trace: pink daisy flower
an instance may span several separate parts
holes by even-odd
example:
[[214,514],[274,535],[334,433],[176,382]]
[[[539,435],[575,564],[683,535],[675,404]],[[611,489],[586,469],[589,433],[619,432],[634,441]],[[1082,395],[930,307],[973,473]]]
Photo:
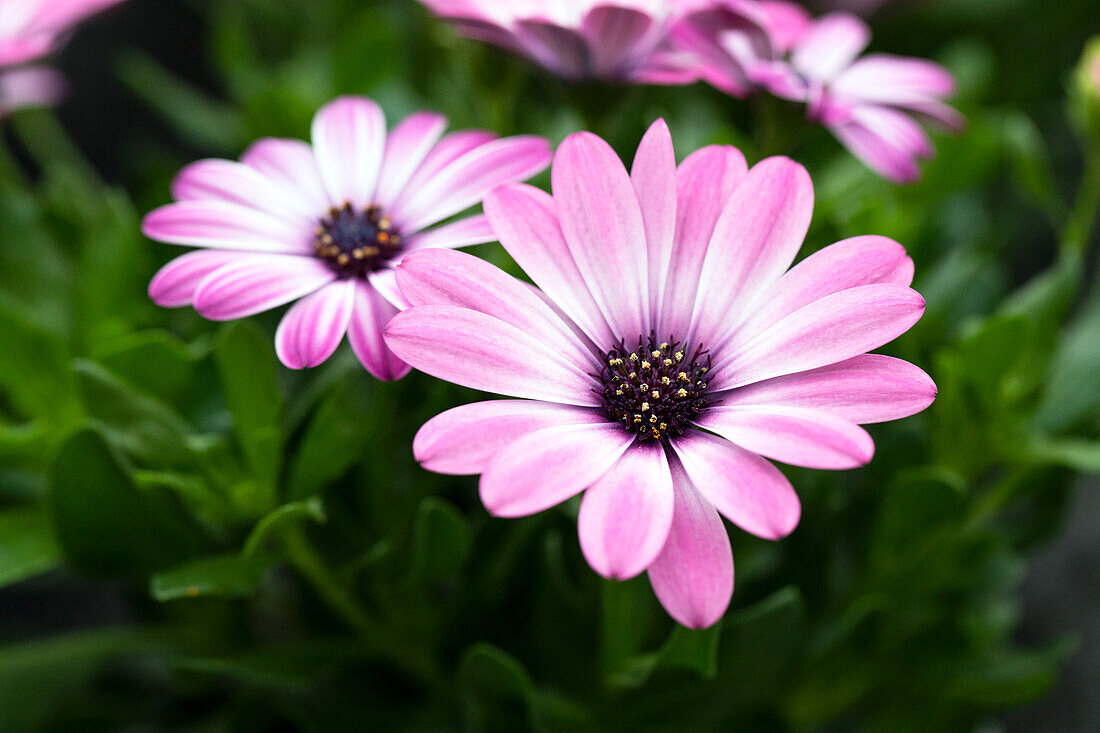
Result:
[[415,252],[398,267],[398,283],[413,307],[396,316],[386,328],[387,344],[401,358],[429,374],[465,386],[516,398],[475,403],[448,410],[425,424],[414,439],[414,454],[425,468],[447,474],[480,474],[480,498],[491,513],[509,518],[539,512],[583,492],[578,522],[580,545],[589,565],[608,578],[625,579],[646,571],[657,597],[672,617],[688,627],[708,627],[726,611],[733,589],[733,559],[721,515],[750,533],[773,540],[789,534],[800,520],[800,501],[783,473],[766,459],[827,470],[860,467],[872,458],[873,440],[859,424],[903,418],[929,406],[937,390],[926,374],[906,361],[865,353],[897,337],[920,319],[925,301],[909,287],[914,268],[901,245],[880,236],[857,237],[831,245],[790,268],[812,218],[813,190],[806,170],[787,158],[770,158],[748,169],[739,150],[715,145],[697,151],[677,167],[668,127],[658,120],[642,141],[629,174],[607,143],[588,132],[571,135],[559,148],[552,167],[553,196],[526,185],[507,185],[486,196],[485,209],[499,240],[538,287],[531,287],[481,260],[456,252]]
[[172,260],[156,274],[149,286],[150,298],[164,307],[192,306],[209,320],[239,319],[297,300],[284,316],[276,333],[276,351],[283,364],[296,370],[325,362],[346,334],[357,357],[373,376],[388,381],[404,376],[409,368],[385,348],[381,329],[405,303],[394,282],[394,267],[410,252],[433,247],[461,247],[496,239],[482,214],[435,226],[481,201],[486,192],[502,183],[523,180],[545,169],[551,158],[550,144],[540,137],[520,136],[498,139],[488,131],[468,130],[443,135],[447,122],[441,115],[425,112],[412,115],[388,132],[382,110],[374,101],[361,97],[341,97],[323,107],[312,121],[312,145],[296,140],[268,138],[254,143],[238,161],[202,160],[183,168],[173,183],[174,202],[147,214],[142,229],[151,239],[203,248]]
[[49,69],[25,66],[55,51],[64,41],[75,25],[85,18],[110,6],[117,4],[122,0],[0,0],[0,117],[21,107],[54,105],[64,92],[64,84],[59,74]]
[[935,155],[933,145],[915,118],[932,122],[947,131],[960,131],[965,123],[960,114],[941,100],[954,92],[954,80],[946,69],[927,60],[882,54],[859,56],[871,40],[871,30],[864,21],[849,13],[831,13],[814,20],[801,5],[781,0],[747,3],[740,0],[717,0],[725,9],[725,18],[689,15],[674,35],[682,46],[693,48],[708,71],[703,77],[715,87],[742,97],[747,84],[762,86],[779,97],[807,103],[809,117],[827,127],[847,149],[878,174],[897,182],[912,182],[920,177],[918,161]]
[[494,44],[538,63],[557,75],[570,80],[596,79],[663,84],[686,84],[697,78],[691,70],[683,66],[667,44],[667,32],[678,14],[707,0],[508,0],[420,0],[435,14],[451,22],[466,36]]

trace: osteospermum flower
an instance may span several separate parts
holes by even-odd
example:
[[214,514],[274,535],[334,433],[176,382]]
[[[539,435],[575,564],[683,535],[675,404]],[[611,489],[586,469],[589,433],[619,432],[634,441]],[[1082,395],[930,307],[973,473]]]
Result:
[[914,268],[901,245],[880,236],[855,237],[826,247],[788,270],[809,227],[814,192],[805,169],[787,158],[769,158],[750,169],[734,147],[704,147],[677,167],[667,125],[658,120],[641,142],[630,174],[604,140],[585,132],[566,138],[552,163],[553,197],[526,185],[507,185],[486,196],[485,209],[499,240],[540,289],[534,289],[485,262],[458,252],[416,252],[398,267],[398,284],[413,306],[395,317],[385,330],[389,348],[418,369],[455,383],[516,398],[470,404],[444,412],[424,425],[414,440],[414,455],[430,471],[480,475],[480,495],[488,511],[505,518],[536,513],[583,492],[578,523],[581,549],[592,568],[610,578],[629,578],[646,570],[659,601],[678,622],[693,627],[708,627],[726,610],[734,586],[731,547],[720,514],[752,534],[773,540],[789,534],[800,520],[800,503],[789,481],[768,459],[814,468],[847,469],[870,461],[874,443],[860,425],[913,415],[931,403],[936,387],[924,372],[903,360],[865,353],[901,335],[921,317],[925,301],[909,287]]
[[21,107],[50,105],[58,100],[65,88],[61,76],[52,70],[28,65],[55,51],[76,24],[88,16],[120,2],[122,0],[0,0],[0,117]]
[[689,15],[675,34],[683,47],[694,48],[709,70],[703,77],[715,87],[739,96],[746,84],[762,86],[777,96],[806,103],[809,118],[826,126],[849,151],[880,175],[897,182],[912,182],[920,177],[918,162],[935,154],[932,143],[915,118],[927,120],[947,131],[959,131],[965,124],[960,114],[942,101],[954,92],[954,80],[946,69],[928,60],[883,54],[869,54],[859,57],[870,41],[871,31],[865,22],[852,14],[836,12],[813,19],[801,5],[780,0],[749,3],[738,0],[716,0],[725,10],[725,17]]
[[342,97],[321,108],[312,124],[312,146],[302,141],[270,138],[255,142],[238,161],[203,160],[183,168],[172,185],[176,202],[157,209],[145,217],[143,231],[152,239],[204,248],[174,259],[157,273],[148,287],[153,300],[166,307],[190,305],[211,320],[238,319],[297,300],[284,316],[276,332],[276,351],[288,368],[314,367],[329,358],[347,333],[354,352],[367,370],[381,380],[398,379],[409,369],[385,348],[381,328],[405,303],[396,288],[393,269],[409,252],[434,247],[460,247],[496,239],[481,214],[436,226],[440,222],[479,203],[486,192],[501,183],[526,179],[547,167],[552,152],[543,138],[521,136],[498,139],[490,133],[471,129],[444,135],[446,118],[429,112],[410,116],[387,133],[383,112],[374,101],[361,97]]
[[420,0],[434,13],[451,22],[466,36],[491,43],[528,58],[559,76],[570,80],[597,79],[616,81],[673,84],[689,83],[697,78],[691,70],[682,67],[666,42],[669,26],[680,12],[707,0],[508,0]]

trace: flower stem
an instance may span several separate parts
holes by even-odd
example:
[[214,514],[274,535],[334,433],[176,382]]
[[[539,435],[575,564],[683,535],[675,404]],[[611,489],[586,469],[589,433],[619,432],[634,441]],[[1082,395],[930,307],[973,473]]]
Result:
[[353,630],[361,643],[368,649],[396,667],[411,678],[427,687],[438,687],[444,682],[444,675],[435,661],[422,649],[404,644],[402,639],[370,616],[340,579],[327,565],[310,543],[301,527],[289,526],[281,533],[288,560],[314,589],[331,611]]
[[1062,235],[1062,247],[1063,255],[1071,255],[1079,259],[1084,257],[1100,208],[1100,154],[1091,151],[1086,154],[1085,167],[1080,186],[1077,199],[1068,219]]

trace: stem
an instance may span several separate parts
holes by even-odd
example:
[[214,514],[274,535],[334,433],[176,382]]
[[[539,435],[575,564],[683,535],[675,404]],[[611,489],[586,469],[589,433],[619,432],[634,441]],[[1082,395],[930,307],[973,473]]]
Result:
[[101,180],[98,174],[72,140],[53,112],[49,110],[29,110],[12,119],[17,134],[25,147],[41,168],[45,169],[54,164],[61,164],[79,176],[82,180],[100,186]]
[[370,617],[346,587],[311,545],[300,527],[288,526],[283,532],[284,544],[289,561],[311,585],[330,610],[351,628],[364,646],[377,654],[426,687],[437,687],[442,684],[444,676],[435,661],[421,649],[404,645],[397,635]]
[[1086,154],[1085,167],[1077,199],[1064,228],[1061,243],[1063,254],[1069,254],[1081,259],[1086,251],[1100,207],[1100,154],[1090,151]]

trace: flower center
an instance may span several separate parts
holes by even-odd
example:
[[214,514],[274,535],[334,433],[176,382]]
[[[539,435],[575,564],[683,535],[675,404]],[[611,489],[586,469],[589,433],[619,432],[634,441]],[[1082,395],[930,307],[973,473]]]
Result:
[[402,246],[401,236],[394,230],[390,217],[383,215],[380,207],[371,205],[360,211],[353,208],[349,202],[340,207],[332,207],[326,216],[320,220],[313,241],[314,253],[341,276],[362,278],[379,268],[398,253]]
[[634,433],[642,440],[654,440],[681,435],[697,414],[709,406],[705,396],[711,359],[700,346],[691,357],[672,339],[658,344],[652,336],[647,340],[639,339],[638,347],[629,353],[622,342],[607,353],[600,377],[603,385],[601,396],[610,419],[621,424],[628,431]]

